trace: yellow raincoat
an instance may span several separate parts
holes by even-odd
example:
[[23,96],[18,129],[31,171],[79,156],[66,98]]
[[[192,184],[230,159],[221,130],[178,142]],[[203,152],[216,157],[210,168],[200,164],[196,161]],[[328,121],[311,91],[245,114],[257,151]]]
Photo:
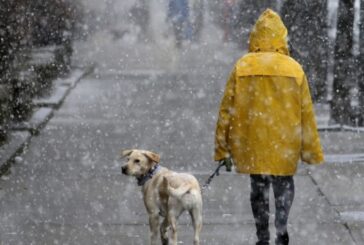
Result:
[[289,54],[287,42],[287,30],[280,18],[274,11],[267,9],[259,18],[250,35],[249,46],[249,53],[238,60],[227,83],[218,118],[215,143],[215,160],[218,161],[231,156],[239,173],[277,175],[283,176],[295,174],[299,158],[310,164],[317,164],[323,162],[323,154],[317,129],[313,107],[307,80],[302,68]]

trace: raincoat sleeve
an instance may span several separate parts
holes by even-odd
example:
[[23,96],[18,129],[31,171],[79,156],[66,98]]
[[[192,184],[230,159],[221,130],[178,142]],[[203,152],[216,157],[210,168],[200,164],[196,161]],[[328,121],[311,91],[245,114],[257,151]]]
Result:
[[301,96],[302,102],[301,100],[302,132],[302,141],[301,156],[301,160],[309,164],[318,164],[322,163],[324,159],[316,122],[313,106],[309,89],[308,82],[306,76],[304,76],[302,85],[301,86]]
[[215,143],[215,153],[214,160],[217,161],[230,157],[228,142],[230,124],[231,112],[233,104],[236,72],[234,67],[234,69],[231,73],[229,78],[227,82],[223,98],[220,106],[219,115],[216,128]]

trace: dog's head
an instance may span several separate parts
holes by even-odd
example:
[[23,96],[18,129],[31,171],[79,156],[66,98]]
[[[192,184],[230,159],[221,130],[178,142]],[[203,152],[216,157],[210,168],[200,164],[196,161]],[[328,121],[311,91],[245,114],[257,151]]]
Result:
[[127,163],[123,166],[122,166],[121,170],[123,174],[138,177],[142,176],[148,173],[148,171],[156,165],[160,160],[160,156],[157,154],[149,151],[133,149],[134,150],[126,150],[122,151],[122,157],[127,159]]

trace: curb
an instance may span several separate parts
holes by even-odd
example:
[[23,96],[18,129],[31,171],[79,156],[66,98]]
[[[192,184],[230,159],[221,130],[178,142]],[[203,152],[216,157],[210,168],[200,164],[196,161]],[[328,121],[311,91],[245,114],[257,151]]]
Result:
[[336,124],[335,125],[319,126],[318,127],[318,131],[323,132],[340,132],[338,131],[345,132],[343,131],[350,132],[355,132],[357,133],[364,132],[364,127],[355,127],[346,125],[342,125]]
[[32,136],[38,135],[40,131],[52,117],[55,110],[58,110],[68,95],[81,79],[91,73],[96,66],[92,65],[82,70],[80,69],[76,69],[70,73],[68,77],[64,79],[59,78],[54,81],[55,89],[50,96],[43,98],[37,98],[32,101],[37,108],[29,120],[22,122],[10,124],[9,141],[0,147],[0,177],[7,172],[11,166],[16,156],[21,153],[24,148],[31,140]]
[[54,81],[55,86],[54,90],[52,94],[48,96],[40,98],[37,98],[33,100],[33,104],[37,107],[49,107],[57,109],[59,108],[69,93],[77,84],[81,79],[92,71],[92,68],[88,68],[84,70],[78,69],[76,69],[69,74],[69,77],[62,79],[59,78]]
[[53,115],[53,109],[51,108],[45,107],[41,107],[34,112],[31,118],[27,121],[12,124],[10,127],[11,130],[16,131],[28,131],[33,135],[34,135],[38,134],[40,129],[46,124]]

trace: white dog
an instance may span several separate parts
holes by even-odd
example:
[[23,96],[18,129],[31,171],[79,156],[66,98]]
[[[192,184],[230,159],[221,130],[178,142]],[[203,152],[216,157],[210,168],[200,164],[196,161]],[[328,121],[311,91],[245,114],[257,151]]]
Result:
[[[191,216],[194,229],[194,245],[199,245],[199,237],[202,226],[202,203],[201,190],[198,182],[193,175],[185,173],[178,173],[171,171],[166,168],[159,165],[160,157],[158,154],[147,151],[133,149],[135,150],[126,150],[122,152],[123,157],[127,157],[127,163],[122,168],[122,173],[128,175],[136,177],[138,181],[138,185],[142,186],[143,197],[145,206],[149,216],[150,234],[150,245],[157,245],[158,239],[158,232],[160,231],[162,243],[164,245],[169,244],[169,237],[168,230],[170,227],[172,236],[170,240],[172,245],[177,245],[177,238],[176,221],[183,211],[187,210]],[[160,226],[159,224],[159,215],[164,218]]]

